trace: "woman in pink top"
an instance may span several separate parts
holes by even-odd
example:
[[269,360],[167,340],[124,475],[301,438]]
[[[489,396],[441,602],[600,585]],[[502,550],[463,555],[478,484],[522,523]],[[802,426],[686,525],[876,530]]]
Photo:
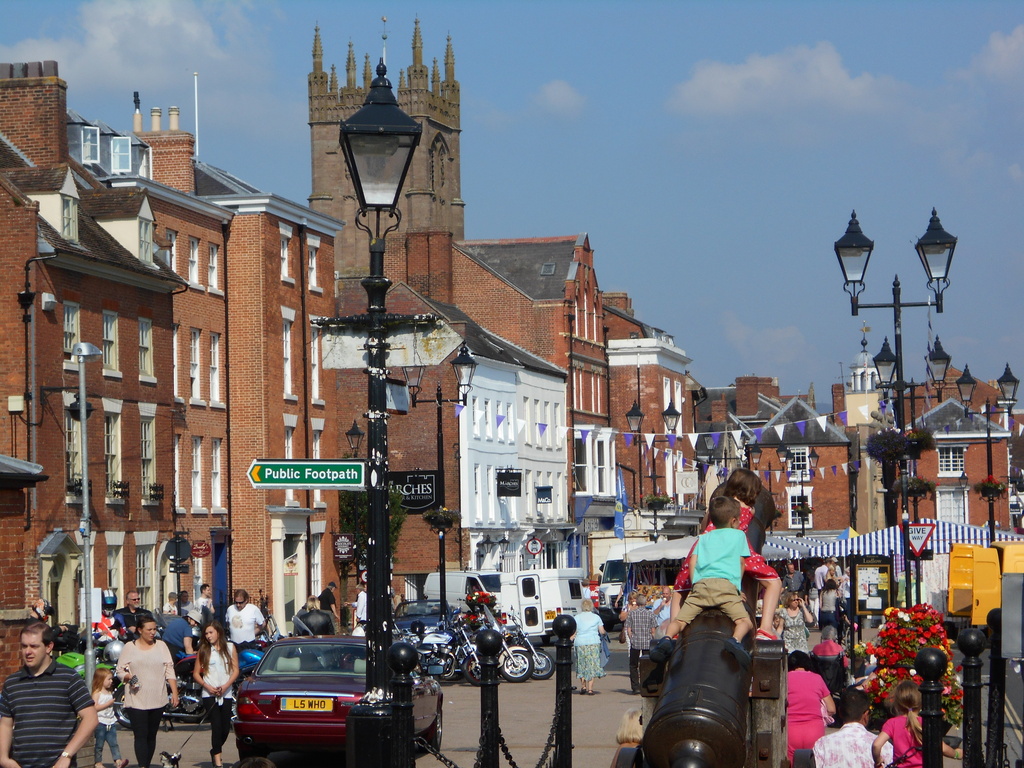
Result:
[[813,662],[808,654],[802,651],[795,651],[788,656],[786,717],[787,723],[788,760],[792,763],[794,751],[798,749],[811,749],[816,741],[824,735],[825,729],[824,712],[831,716],[836,712],[835,703],[825,682],[817,672],[812,671]]
[[124,647],[118,659],[117,675],[125,684],[124,706],[134,735],[134,748],[139,768],[149,768],[156,746],[156,738],[162,714],[168,699],[168,687],[172,706],[177,707],[179,702],[176,679],[170,652],[167,645],[157,638],[157,625],[155,619],[148,615],[139,620],[137,627],[138,638]]
[[[921,695],[918,685],[912,680],[903,680],[892,690],[886,703],[895,716],[885,722],[879,735],[872,744],[872,757],[876,766],[884,766],[881,756],[882,747],[891,740],[893,744],[894,763],[902,759],[901,768],[921,768],[923,761],[922,750],[922,722],[919,713],[921,706]],[[962,751],[941,742],[943,756],[962,760]]]

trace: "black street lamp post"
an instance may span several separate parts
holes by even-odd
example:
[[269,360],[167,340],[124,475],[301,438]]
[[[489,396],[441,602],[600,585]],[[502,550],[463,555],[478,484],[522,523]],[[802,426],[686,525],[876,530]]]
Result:
[[390,762],[388,735],[393,727],[387,655],[391,642],[390,532],[388,486],[387,404],[386,397],[388,329],[413,322],[413,318],[386,313],[386,294],[392,282],[384,274],[385,236],[400,225],[398,199],[423,127],[399,108],[382,58],[363,106],[340,126],[340,143],[360,206],[354,224],[369,235],[369,275],[361,280],[369,304],[365,314],[324,320],[321,324],[361,328],[367,333],[368,427],[367,491],[369,506],[367,561],[367,667],[364,699],[351,709],[347,722],[349,763],[354,766],[378,766]]
[[[435,491],[435,499],[439,507],[446,507],[445,456],[444,452],[443,405],[447,403],[466,405],[477,364],[467,345],[463,342],[456,357],[451,363],[456,374],[460,395],[456,399],[444,399],[440,377],[437,384],[435,395],[436,413],[436,449],[437,471]],[[439,536],[439,588],[441,596],[442,623],[446,625],[448,621],[448,608],[446,586],[446,554],[445,549],[446,531],[453,526],[451,520],[447,524],[431,523],[431,527]],[[411,393],[413,407],[417,405],[423,371],[423,366],[416,365],[404,367],[405,377]]]
[[[806,533],[806,524],[809,507],[805,493],[805,474],[813,475],[817,468],[819,456],[812,446],[806,456],[806,466],[799,470],[800,476],[800,494],[797,510],[800,518],[801,526],[800,537],[804,537]],[[788,465],[793,453],[781,442],[777,450],[780,460],[787,469],[787,475],[791,475]]]
[[[987,478],[994,478],[993,444],[991,426],[993,412],[1004,412],[1009,416],[1016,401],[1016,396],[1019,380],[1014,377],[1007,362],[1003,373],[996,382],[1000,391],[1002,409],[993,408],[988,398],[985,404],[986,428],[986,442]],[[969,371],[969,366],[965,366],[964,372],[956,382],[966,410],[968,408],[977,382]],[[995,542],[995,501],[998,494],[992,492],[984,494],[988,505],[988,525],[990,537],[990,544]]]
[[[638,470],[642,455],[640,429],[644,418],[644,414],[639,405],[638,401],[634,401],[633,407],[624,415],[630,430],[635,434],[638,446]],[[661,414],[667,435],[675,433],[681,414],[671,401]],[[651,494],[655,495],[658,491],[657,481],[661,476],[656,474],[655,458],[651,455],[650,468]],[[653,539],[657,541],[658,529],[658,511],[664,506],[657,506],[653,503],[649,505],[653,512]],[[637,472],[640,479],[640,492],[642,496],[642,472]],[[651,444],[659,442],[656,437]]]
[[[895,353],[889,348],[887,339],[875,363],[884,386],[887,381],[896,394],[895,425],[900,429],[905,429],[904,392],[908,385],[904,376],[902,328],[902,309],[909,307],[931,307],[933,302],[902,302],[900,278],[895,277],[892,286],[892,303],[860,303],[858,297],[865,287],[864,280],[874,243],[863,234],[854,210],[844,236],[834,243],[834,250],[844,276],[844,288],[851,297],[851,314],[857,317],[860,308],[892,309],[893,313]],[[948,277],[957,239],[944,230],[934,207],[926,232],[917,242],[916,250],[928,278],[928,284],[934,294],[936,311],[943,313],[943,292],[949,285]],[[906,604],[911,605],[911,582],[907,528],[903,525],[903,547],[906,576]],[[906,479],[906,459],[900,460],[903,479],[901,497],[904,522],[909,519]]]

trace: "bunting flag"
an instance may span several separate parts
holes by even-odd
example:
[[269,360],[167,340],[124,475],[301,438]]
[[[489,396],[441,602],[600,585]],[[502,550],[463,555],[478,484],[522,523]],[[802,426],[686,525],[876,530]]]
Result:
[[461,404],[456,404],[455,409],[455,417],[458,418],[466,407],[465,405]]
[[868,419],[870,411],[869,406],[865,405],[859,407],[859,410],[863,419]]
[[631,447],[633,443],[634,439],[634,433],[630,432],[624,432],[624,440],[626,447]]
[[801,435],[801,436],[805,436],[806,428],[806,421],[799,421],[795,423]]
[[691,449],[695,449],[697,437],[698,437],[698,433],[687,433],[687,437],[691,445]]
[[505,415],[500,414],[496,416],[496,428],[500,428],[502,424],[505,420]]
[[677,435],[673,434],[669,434],[667,437],[670,447],[674,450],[676,445]]
[[844,410],[838,413],[838,417],[841,422],[844,426],[848,426],[848,412]]
[[763,431],[763,428],[758,427],[753,430],[756,442],[760,442]]
[[545,423],[538,423],[537,425],[539,437],[543,437],[546,431],[548,425]]
[[654,443],[655,437],[655,433],[644,433],[643,437],[646,443],[648,451],[649,449],[650,451]]
[[823,432],[826,430],[827,416],[823,415],[818,417],[816,421],[819,427]]
[[838,470],[837,466],[833,465],[831,468],[833,476],[837,476],[837,472]]
[[516,431],[517,437],[522,435],[526,427],[527,423],[525,419],[520,418],[516,420]]
[[587,440],[590,434],[591,430],[586,429],[579,430],[581,442],[585,444],[587,443]]
[[774,428],[781,442],[784,437],[785,424],[774,425]]

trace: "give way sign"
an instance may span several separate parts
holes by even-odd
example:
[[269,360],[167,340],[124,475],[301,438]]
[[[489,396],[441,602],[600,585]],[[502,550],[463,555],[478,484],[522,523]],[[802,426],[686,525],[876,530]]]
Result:
[[915,556],[920,556],[923,551],[928,545],[936,527],[935,523],[920,523],[918,524],[908,524],[907,528],[909,545],[912,552]]

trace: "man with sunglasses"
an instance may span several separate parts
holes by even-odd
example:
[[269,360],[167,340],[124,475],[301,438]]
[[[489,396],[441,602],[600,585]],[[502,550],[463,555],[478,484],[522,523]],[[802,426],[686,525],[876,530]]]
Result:
[[116,624],[123,629],[129,640],[138,638],[137,627],[142,618],[155,618],[149,611],[141,607],[140,593],[136,590],[132,590],[127,593],[127,602],[125,606],[115,611],[113,615]]
[[256,635],[263,631],[265,627],[265,619],[259,608],[249,602],[249,595],[245,589],[236,589],[234,593],[234,604],[228,607],[225,617],[229,632],[231,641],[240,647],[246,647],[255,643]]

